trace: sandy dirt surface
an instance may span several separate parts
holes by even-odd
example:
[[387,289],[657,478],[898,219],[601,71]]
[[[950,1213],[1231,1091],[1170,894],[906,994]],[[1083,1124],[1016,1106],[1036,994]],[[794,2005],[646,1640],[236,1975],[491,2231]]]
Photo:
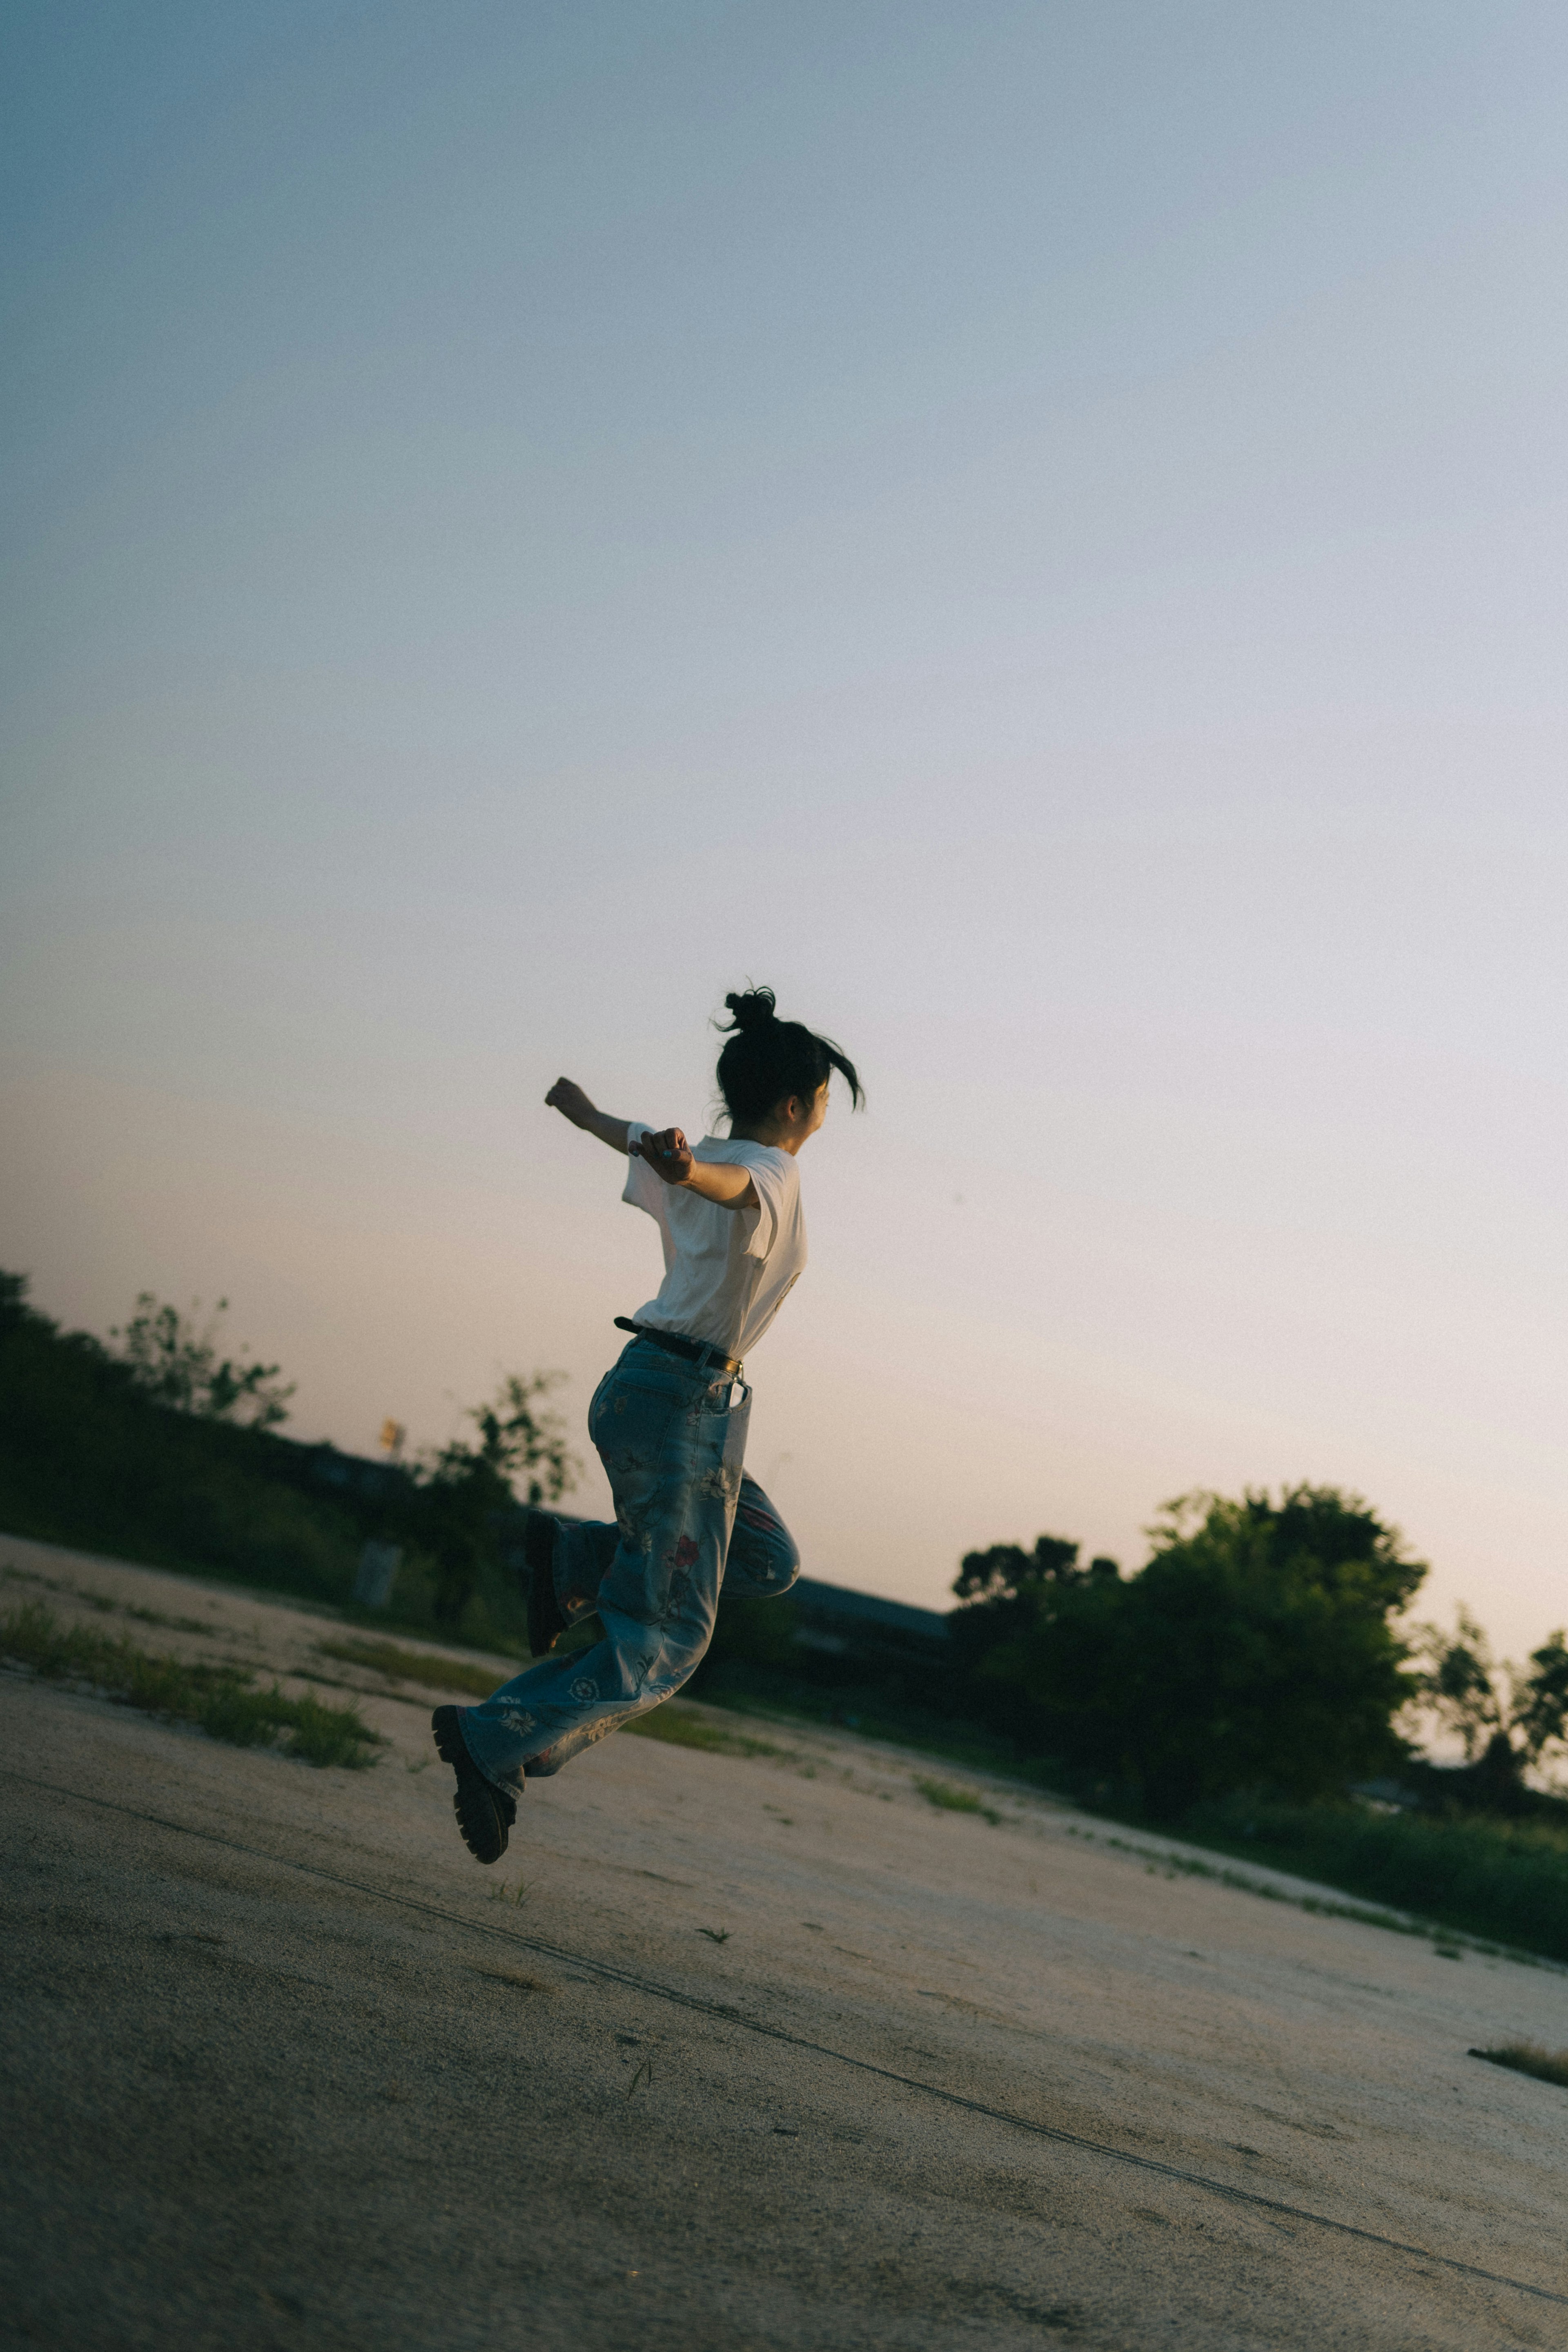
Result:
[[[695,2352],[910,2347],[1568,2347],[1563,2204],[1568,2095],[1465,2054],[1506,2035],[1568,2042],[1568,1979],[1177,1875],[1072,1810],[843,1732],[745,1724],[783,1753],[740,1758],[621,1736],[529,1792],[502,1864],[483,1872],[460,1845],[427,1729],[436,1694],[322,1657],[331,1618],[198,1581],[0,1538],[4,1606],[30,1597],[186,1654],[351,1683],[387,1745],[374,1770],[312,1769],[13,1673],[0,1675],[7,2113],[0,2342],[60,2347],[581,2352],[646,2345]],[[916,1784],[927,1775],[973,1788],[1001,1818],[935,1810]]]

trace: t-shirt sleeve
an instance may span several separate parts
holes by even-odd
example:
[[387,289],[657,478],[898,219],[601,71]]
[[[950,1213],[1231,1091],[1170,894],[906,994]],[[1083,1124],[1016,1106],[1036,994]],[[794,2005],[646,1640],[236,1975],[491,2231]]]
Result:
[[[651,1216],[658,1226],[665,1265],[667,1272],[675,1255],[675,1243],[669,1222],[669,1189],[640,1155],[628,1154],[627,1172],[622,1193],[622,1200],[639,1208]],[[639,1140],[644,1133],[652,1131],[645,1121],[628,1121],[628,1139]]]
[[749,1226],[744,1254],[765,1261],[790,1216],[799,1181],[798,1171],[793,1156],[771,1147],[758,1146],[753,1159],[749,1153],[745,1160],[759,1203],[757,1212],[742,1212]]
[[[622,1193],[623,1201],[644,1210],[663,1225],[666,1187],[661,1180],[640,1154],[628,1153],[626,1176]],[[646,1122],[634,1119],[627,1122],[628,1140],[639,1141],[644,1134],[652,1131]]]

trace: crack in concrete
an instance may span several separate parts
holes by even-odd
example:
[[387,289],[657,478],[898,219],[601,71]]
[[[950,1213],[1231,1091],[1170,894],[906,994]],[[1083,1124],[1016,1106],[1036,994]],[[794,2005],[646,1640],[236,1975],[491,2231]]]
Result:
[[47,1793],[167,1830],[278,1867],[310,1875],[402,1909],[422,1913],[658,1999],[824,2058],[949,2105],[1044,2139],[1189,2186],[1226,2201],[1294,2221],[1566,2308],[1568,2295],[1245,2189],[971,2098],[747,2015],[739,2008],[680,1990],[638,1973],[430,1902],[369,1884],[317,1864],[268,1852],[200,1828],[0,1766],[0,1776]]

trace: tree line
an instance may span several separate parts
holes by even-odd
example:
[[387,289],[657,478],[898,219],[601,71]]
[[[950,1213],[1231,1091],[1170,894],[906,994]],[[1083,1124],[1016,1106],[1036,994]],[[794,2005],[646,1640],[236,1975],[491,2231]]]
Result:
[[141,1293],[131,1318],[103,1339],[65,1330],[28,1304],[25,1276],[0,1272],[0,1527],[68,1545],[123,1551],[154,1564],[216,1570],[335,1601],[345,1598],[365,1538],[398,1544],[407,1555],[404,1591],[409,1608],[455,1631],[484,1594],[491,1605],[474,1631],[503,1633],[522,1623],[500,1571],[505,1527],[523,1503],[556,1500],[572,1486],[578,1465],[548,1400],[562,1375],[507,1373],[491,1398],[464,1413],[462,1433],[411,1460],[372,1465],[282,1435],[293,1387],[279,1381],[279,1368],[227,1350],[221,1335],[226,1300],[205,1318]]
[[[1149,1561],[1130,1578],[1104,1556],[1081,1565],[1077,1543],[1042,1535],[1030,1551],[1006,1544],[966,1555],[947,1636],[969,1692],[1026,1746],[1109,1781],[1155,1817],[1175,1818],[1200,1802],[1251,1788],[1309,1802],[1383,1776],[1492,1810],[1527,1810],[1531,1772],[1561,1753],[1568,1723],[1568,1647],[1560,1630],[1532,1653],[1525,1669],[1495,1665],[1480,1630],[1462,1609],[1457,1633],[1403,1621],[1428,1570],[1367,1502],[1331,1486],[1302,1483],[1275,1495],[1250,1490],[1237,1500],[1202,1491],[1171,1503],[1152,1528]],[[1466,1766],[1437,1782],[1415,1735],[1426,1718],[1458,1738]]]
[[[1421,1799],[1518,1814],[1542,1803],[1531,1786],[1568,1745],[1568,1643],[1554,1632],[1521,1668],[1495,1663],[1480,1629],[1463,1609],[1453,1633],[1408,1620],[1427,1570],[1370,1504],[1333,1486],[1302,1483],[1278,1493],[1193,1493],[1167,1506],[1151,1529],[1150,1558],[1135,1574],[1058,1535],[971,1551],[962,1560],[942,1650],[868,1643],[834,1658],[797,1645],[790,1602],[727,1605],[704,1680],[749,1675],[779,1695],[851,1692],[891,1719],[967,1722],[1087,1790],[1163,1821],[1247,1790],[1309,1804],[1384,1776]],[[281,1435],[293,1391],[270,1366],[223,1347],[223,1300],[205,1322],[144,1294],[107,1341],[60,1328],[27,1303],[24,1278],[0,1273],[0,1528],[169,1565],[216,1570],[342,1601],[365,1537],[403,1545],[410,1564],[399,1607],[479,1640],[515,1639],[523,1621],[512,1575],[521,1507],[569,1494],[579,1468],[550,1400],[561,1375],[511,1373],[464,1418],[462,1433],[411,1460],[373,1465]],[[1422,1755],[1419,1731],[1434,1723],[1458,1741],[1465,1763],[1445,1771]]]

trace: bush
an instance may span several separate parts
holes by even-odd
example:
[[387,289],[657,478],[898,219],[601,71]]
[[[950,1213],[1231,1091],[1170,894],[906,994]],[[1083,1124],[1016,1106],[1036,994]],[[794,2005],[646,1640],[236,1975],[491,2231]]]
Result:
[[980,1581],[971,1571],[995,1555],[972,1555],[964,1569],[974,1595],[951,1622],[971,1694],[983,1705],[987,1686],[1005,1696],[1004,1719],[1042,1752],[1109,1780],[1156,1818],[1173,1819],[1201,1801],[1262,1785],[1299,1800],[1342,1792],[1348,1782],[1399,1762],[1406,1751],[1393,1721],[1417,1686],[1391,1617],[1407,1604],[1426,1570],[1404,1556],[1398,1537],[1359,1499],[1334,1489],[1300,1486],[1273,1501],[1250,1492],[1239,1503],[1205,1494],[1173,1504],[1155,1530],[1155,1551],[1142,1573],[1123,1580],[1109,1560],[1078,1570],[1075,1548],[1047,1538],[1045,1564]]
[[1475,1815],[1437,1819],[1416,1813],[1379,1814],[1357,1803],[1293,1806],[1276,1801],[1235,1799],[1195,1808],[1181,1826],[1205,1843],[1362,1895],[1461,1929],[1562,1960],[1568,1960],[1568,1829]]
[[292,1456],[309,1454],[265,1431],[175,1411],[147,1397],[136,1371],[86,1334],[65,1334],[25,1304],[20,1278],[0,1276],[0,1525],[16,1532],[172,1566],[226,1571],[325,1599],[344,1598],[351,1588],[363,1533],[353,1513],[326,1496],[307,1495],[287,1472]]
[[269,1384],[276,1369],[219,1362],[210,1333],[195,1333],[144,1294],[120,1356],[86,1333],[66,1333],[26,1304],[23,1278],[0,1273],[0,1528],[37,1538],[287,1591],[343,1607],[350,1603],[361,1548],[367,1538],[400,1544],[405,1554],[390,1622],[446,1627],[489,1646],[525,1652],[522,1607],[505,1563],[505,1528],[520,1517],[510,1480],[527,1471],[531,1487],[557,1494],[574,1473],[554,1417],[536,1404],[555,1376],[506,1380],[494,1404],[476,1410],[477,1444],[450,1445],[425,1467],[357,1461],[326,1445],[299,1444],[272,1428],[288,1391]]

